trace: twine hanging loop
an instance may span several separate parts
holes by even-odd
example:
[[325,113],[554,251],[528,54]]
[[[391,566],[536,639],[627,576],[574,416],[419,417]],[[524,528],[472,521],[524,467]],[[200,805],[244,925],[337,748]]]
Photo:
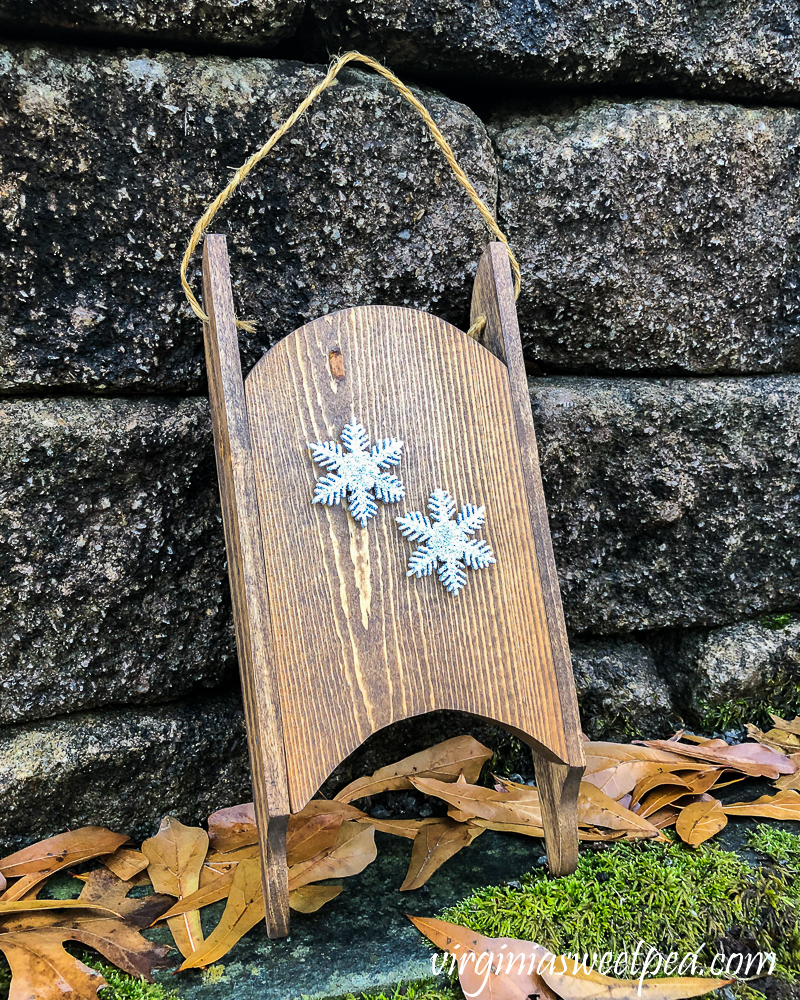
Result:
[[[507,248],[514,277],[515,299],[519,296],[521,284],[520,268],[506,237],[457,160],[449,144],[426,108],[404,83],[388,69],[372,58],[355,51],[345,53],[332,62],[325,77],[313,88],[284,123],[278,127],[260,149],[255,153],[237,170],[229,183],[210,204],[195,226],[183,257],[180,269],[181,284],[192,310],[202,321],[207,322],[208,318],[193,292],[188,280],[188,270],[193,253],[216,214],[250,172],[273,148],[280,139],[298,120],[319,95],[333,83],[341,69],[351,62],[361,62],[388,80],[421,116],[459,182],[475,205],[489,230]],[[237,320],[237,326],[251,332],[255,329],[253,323]]]

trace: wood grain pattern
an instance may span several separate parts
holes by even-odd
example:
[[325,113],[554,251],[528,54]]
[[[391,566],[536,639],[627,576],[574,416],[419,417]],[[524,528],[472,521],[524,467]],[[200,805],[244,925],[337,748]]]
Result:
[[549,761],[533,749],[534,766],[541,797],[549,864],[555,875],[575,871],[578,855],[577,822],[577,798],[580,781],[585,765],[580,736],[580,724],[569,650],[540,470],[537,445],[514,298],[513,280],[505,247],[499,243],[490,243],[479,264],[473,291],[470,324],[475,323],[480,315],[487,319],[480,341],[507,366],[514,419],[542,590],[542,594],[566,741],[569,748],[568,758],[562,765]]
[[203,264],[204,304],[210,321],[203,325],[212,420],[241,677],[247,722],[255,808],[262,854],[267,926],[269,937],[285,937],[289,929],[288,887],[285,846],[289,807],[279,696],[271,655],[271,626],[269,605],[264,580],[264,557],[260,533],[254,475],[225,238],[221,236],[208,236],[204,245]]
[[[399,719],[441,708],[463,711],[500,722],[529,742],[543,758],[580,767],[582,760],[574,703],[564,698],[556,668],[527,496],[507,367],[463,332],[428,314],[395,307],[373,306],[345,310],[319,319],[294,332],[269,351],[249,375],[245,385],[264,543],[276,670],[282,708],[290,799],[293,811],[301,809],[334,766],[374,732]],[[336,438],[353,416],[367,428],[372,440],[392,436],[406,441],[402,462],[394,471],[406,483],[406,501],[381,507],[366,529],[359,528],[343,507],[311,506],[316,478],[324,472],[312,464],[307,443]],[[480,534],[492,546],[498,564],[469,574],[467,587],[457,596],[449,595],[434,576],[419,580],[405,575],[413,545],[399,534],[394,517],[424,507],[435,486],[449,491],[459,506],[467,501],[487,507],[487,524]]]
[[[301,810],[331,770],[369,736],[395,721],[437,709],[464,711],[504,724],[533,747],[551,871],[573,871],[577,858],[576,799],[583,763],[577,707],[544,500],[507,255],[501,245],[492,243],[480,263],[473,300],[473,319],[485,314],[484,346],[436,317],[407,309],[379,306],[348,309],[322,318],[289,335],[264,356],[243,384],[224,237],[208,236],[204,253],[205,338],[216,452],[264,871],[268,931],[275,938],[289,932],[285,837],[288,812]],[[309,442],[340,438],[342,429],[353,417],[366,427],[372,441],[391,436],[406,441],[402,461],[395,470],[406,485],[406,500],[383,506],[365,529],[359,527],[344,508],[311,504],[316,479],[325,473],[311,461]],[[459,595],[449,595],[434,575],[420,580],[405,575],[413,544],[398,533],[396,516],[423,509],[436,486],[450,492],[459,507],[467,501],[487,508],[486,526],[477,535],[490,543],[498,563],[481,571],[467,570],[468,584]]]

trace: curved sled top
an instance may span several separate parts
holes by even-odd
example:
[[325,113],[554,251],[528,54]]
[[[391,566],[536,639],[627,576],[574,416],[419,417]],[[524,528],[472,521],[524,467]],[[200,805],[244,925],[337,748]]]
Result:
[[[301,809],[330,771],[373,733],[394,721],[437,709],[459,710],[497,721],[523,735],[547,755],[569,760],[525,489],[506,366],[474,339],[434,316],[404,308],[367,306],[333,313],[296,330],[269,351],[248,376],[245,386],[271,614],[273,659],[279,691],[292,811]],[[396,472],[406,486],[405,500],[383,505],[363,529],[343,506],[312,504],[315,482],[325,472],[313,464],[308,443],[338,439],[353,418],[365,427],[372,442],[393,436],[405,444]],[[420,579],[406,576],[413,545],[399,532],[396,517],[425,508],[434,488],[444,489],[460,507],[467,502],[486,508],[486,523],[479,535],[490,544],[497,563],[478,572],[467,569],[468,583],[456,596],[448,593],[434,574]]]

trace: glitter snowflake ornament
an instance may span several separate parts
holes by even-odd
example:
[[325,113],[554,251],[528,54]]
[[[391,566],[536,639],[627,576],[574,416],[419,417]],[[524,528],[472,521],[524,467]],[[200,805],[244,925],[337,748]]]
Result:
[[370,448],[369,437],[364,427],[354,420],[342,430],[341,439],[348,451],[344,452],[341,444],[333,441],[309,444],[314,462],[331,472],[317,481],[313,503],[321,503],[331,506],[338,504],[345,496],[349,497],[348,510],[363,529],[377,511],[376,498],[384,503],[397,502],[405,497],[405,488],[399,478],[384,471],[391,466],[397,465],[401,457],[403,442],[388,438],[378,442]]
[[402,534],[413,541],[424,542],[412,554],[409,561],[407,576],[423,577],[429,575],[437,565],[439,579],[449,593],[457,595],[467,582],[464,565],[474,569],[482,569],[496,562],[488,542],[468,537],[484,525],[486,508],[465,504],[455,521],[451,520],[456,508],[455,502],[444,490],[434,489],[427,505],[433,517],[433,522],[423,513],[416,511],[397,519]]

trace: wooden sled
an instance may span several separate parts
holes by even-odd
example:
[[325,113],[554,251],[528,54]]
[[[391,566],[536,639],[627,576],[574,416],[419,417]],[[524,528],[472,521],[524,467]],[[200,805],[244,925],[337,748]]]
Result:
[[[460,711],[499,723],[531,746],[541,802],[549,864],[555,875],[573,871],[577,862],[577,794],[584,763],[572,672],[548,525],[507,252],[501,243],[491,243],[480,261],[472,299],[472,320],[486,316],[481,342],[434,316],[407,308],[370,306],[346,309],[317,319],[285,337],[242,379],[225,237],[208,235],[203,254],[204,330],[213,426],[263,867],[267,930],[273,939],[288,934],[289,918],[285,839],[288,816],[302,809],[334,767],[374,733],[396,721],[439,709]],[[343,506],[311,504],[320,470],[312,461],[308,443],[335,438],[354,417],[374,440],[393,436],[406,442],[397,472],[406,486],[405,500],[381,508],[363,529]],[[443,488],[457,500],[486,506],[487,520],[481,535],[491,544],[497,564],[468,573],[468,586],[452,596],[433,575],[418,579],[406,575],[413,546],[398,530],[396,516],[424,508],[435,487]]]

